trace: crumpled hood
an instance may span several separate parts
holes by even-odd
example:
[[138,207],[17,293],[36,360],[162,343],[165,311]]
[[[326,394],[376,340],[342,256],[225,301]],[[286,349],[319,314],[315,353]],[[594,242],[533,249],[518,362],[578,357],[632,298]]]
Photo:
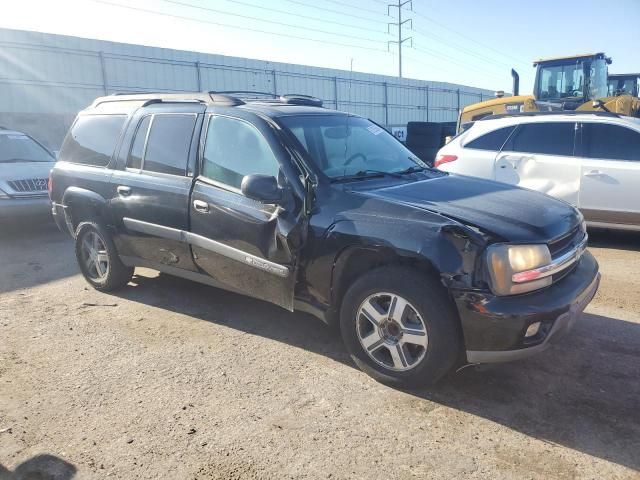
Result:
[[410,205],[414,207],[432,211],[499,236],[505,240],[519,242],[548,241],[563,235],[579,224],[580,220],[578,212],[571,205],[541,193],[502,183],[459,175],[445,175],[425,180],[362,191],[360,194]]

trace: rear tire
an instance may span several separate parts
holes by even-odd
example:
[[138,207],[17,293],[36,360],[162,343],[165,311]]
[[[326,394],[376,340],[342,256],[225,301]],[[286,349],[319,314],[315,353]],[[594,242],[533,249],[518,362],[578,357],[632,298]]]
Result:
[[76,230],[75,251],[79,267],[84,277],[93,288],[100,291],[112,291],[123,287],[128,284],[133,275],[134,268],[125,266],[119,258],[115,245],[110,234],[105,227],[97,223],[91,222],[84,222],[79,224]]
[[413,269],[401,267],[382,267],[362,276],[349,288],[343,299],[340,314],[340,324],[342,336],[347,349],[360,369],[381,383],[397,387],[422,387],[434,384],[454,367],[458,359],[462,343],[457,313],[445,289],[434,279]]

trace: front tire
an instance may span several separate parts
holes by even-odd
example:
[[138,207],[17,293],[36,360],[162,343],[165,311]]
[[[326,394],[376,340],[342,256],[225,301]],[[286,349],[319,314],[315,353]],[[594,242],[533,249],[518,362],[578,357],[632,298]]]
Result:
[[125,266],[119,258],[115,245],[108,231],[102,225],[92,222],[83,222],[76,228],[75,252],[79,267],[84,277],[93,288],[100,291],[112,291],[123,287],[128,284],[133,275],[134,268]]
[[457,313],[445,289],[434,279],[410,268],[398,267],[384,267],[366,274],[358,279],[346,292],[341,307],[340,324],[343,340],[354,362],[366,373],[382,383],[397,387],[421,387],[432,385],[453,368],[458,359],[461,346],[461,338]]

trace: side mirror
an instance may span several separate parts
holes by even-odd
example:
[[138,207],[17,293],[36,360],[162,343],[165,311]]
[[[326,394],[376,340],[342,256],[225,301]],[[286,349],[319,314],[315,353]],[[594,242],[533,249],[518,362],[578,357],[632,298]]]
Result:
[[283,199],[283,193],[279,186],[275,177],[261,174],[252,174],[244,177],[241,184],[241,192],[248,198],[267,204],[280,204]]

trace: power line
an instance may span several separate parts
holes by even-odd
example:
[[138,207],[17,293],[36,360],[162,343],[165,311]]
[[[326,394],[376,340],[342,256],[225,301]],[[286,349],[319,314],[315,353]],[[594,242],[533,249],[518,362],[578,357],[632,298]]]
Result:
[[376,43],[380,41],[355,35],[337,33],[306,26],[300,26],[278,21],[266,20],[251,16],[211,8],[187,3],[175,0],[162,0],[164,2],[205,11],[227,15],[249,20],[255,21],[293,28],[302,29],[306,31],[310,31],[325,34],[337,36],[345,38]]
[[378,12],[378,11],[372,9],[364,8],[360,6],[356,6],[344,3],[343,1],[335,0],[324,0],[327,2],[336,4],[345,7],[358,10],[359,11],[364,11],[378,15],[388,16],[386,14]]
[[[457,65],[469,71],[469,65],[459,62],[448,57],[440,54],[431,50],[426,49],[418,47],[413,47],[414,50],[421,52],[436,58],[440,59],[446,63],[453,64]],[[491,71],[476,67],[474,67],[474,70],[482,72],[489,76],[497,79],[502,77]]]
[[461,33],[431,18],[417,11],[414,11],[414,14],[438,26],[470,41],[477,45],[481,46],[507,58],[510,58],[521,64],[527,64],[520,59],[508,54],[499,51],[494,48],[480,42],[479,42],[477,38],[474,38]]
[[297,35],[273,32],[247,27],[242,27],[225,23],[172,14],[158,11],[114,3],[104,0],[89,0],[94,2],[126,9],[173,18],[201,23],[205,23],[222,27],[265,34],[278,36],[300,40],[333,45],[360,49],[384,53],[388,53],[386,50],[352,44],[343,43],[334,41],[314,39]]
[[386,22],[381,20],[376,20],[368,18],[363,17],[359,15],[351,14],[333,9],[327,8],[312,4],[307,3],[297,0],[284,0],[284,1],[306,7],[343,16],[354,18],[360,21],[364,21],[381,24],[386,24]]
[[504,62],[487,57],[457,43],[449,41],[442,37],[438,35],[424,32],[422,30],[414,28],[411,28],[413,32],[426,38],[431,38],[435,39],[441,43],[448,46],[452,46],[463,53],[465,53],[469,56],[476,58],[484,59],[486,62],[504,66],[510,69],[512,65]]
[[239,0],[225,0],[231,3],[237,4],[272,12],[311,20],[315,21],[319,21],[325,24],[330,24],[376,33],[384,33],[379,30],[346,23],[343,23],[311,16],[293,13],[283,10],[276,9],[250,3]]

